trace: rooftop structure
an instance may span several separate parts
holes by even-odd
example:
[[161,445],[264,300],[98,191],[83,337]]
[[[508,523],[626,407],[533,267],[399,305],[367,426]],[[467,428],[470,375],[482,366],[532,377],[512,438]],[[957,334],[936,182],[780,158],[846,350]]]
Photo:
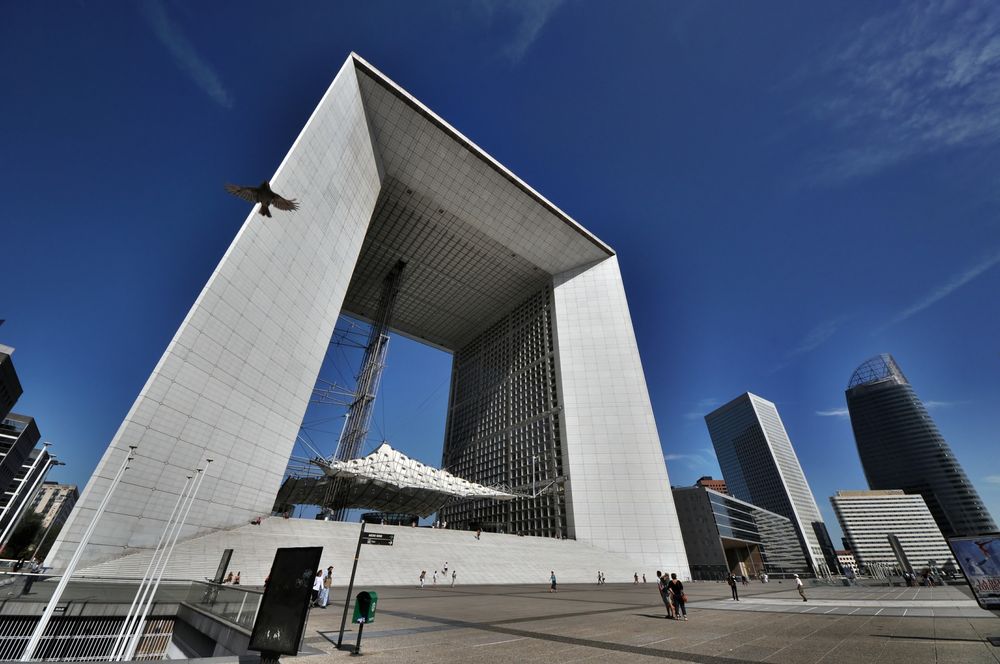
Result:
[[891,355],[881,354],[862,363],[850,378],[846,392],[847,404],[859,455],[869,487],[874,490],[897,489],[922,496],[945,537],[996,532],[997,525],[932,418]]
[[182,538],[233,527],[270,512],[339,314],[368,320],[379,311],[386,275],[402,261],[406,268],[393,304],[391,330],[453,353],[453,370],[442,466],[451,474],[479,484],[506,487],[527,497],[502,502],[478,499],[446,508],[456,513],[441,520],[502,524],[504,531],[572,538],[687,574],[687,563],[617,258],[613,250],[360,57],[350,55],[270,181],[273,188],[299,200],[300,210],[265,219],[252,210],[138,396],[53,548],[48,562],[58,567],[67,560],[131,444],[139,449],[83,556],[91,562],[154,546],[190,470],[213,457]]
[[724,479],[714,479],[710,476],[703,476],[696,481],[695,486],[706,488],[724,494],[728,494],[726,483]]
[[812,570],[819,573],[822,563],[834,570],[836,562],[826,529],[813,495],[774,403],[750,393],[745,393],[706,416],[706,422],[730,495],[788,518],[795,526],[803,551]]

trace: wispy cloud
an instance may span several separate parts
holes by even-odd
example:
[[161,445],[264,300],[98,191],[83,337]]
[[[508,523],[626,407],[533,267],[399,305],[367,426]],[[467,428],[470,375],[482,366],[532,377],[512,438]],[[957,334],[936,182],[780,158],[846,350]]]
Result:
[[924,400],[923,404],[928,410],[932,410],[936,409],[947,408],[957,405],[959,402],[950,401],[928,400]]
[[1000,486],[1000,475],[989,475],[984,478],[985,482],[989,484]]
[[481,15],[485,14],[486,22],[499,24],[509,29],[504,30],[506,37],[498,55],[512,64],[519,64],[541,35],[543,30],[557,10],[564,4],[566,0],[481,0],[470,6]]
[[679,462],[691,469],[711,470],[715,462],[716,457],[713,449],[709,448],[699,448],[698,452],[690,453],[664,453],[664,459],[666,463]]
[[684,418],[690,420],[697,420],[701,419],[716,406],[718,406],[721,402],[715,398],[705,398],[697,402],[693,410],[684,414]]
[[871,175],[912,158],[952,148],[983,145],[1000,141],[1000,114],[995,113],[1000,101],[1000,3],[964,3],[944,0],[901,3],[897,8],[869,20],[847,38],[835,44],[821,63],[809,62],[809,80],[822,80],[824,92],[807,107],[810,115],[840,132],[847,146],[819,157],[816,164],[818,180],[834,183]]
[[831,339],[850,316],[839,316],[820,323],[807,332],[802,339],[786,352],[779,362],[772,367],[769,372],[771,374],[775,373],[786,367],[798,357],[818,348]]
[[876,331],[881,331],[891,326],[901,322],[911,317],[945,298],[966,284],[970,282],[1000,263],[1000,250],[987,258],[973,265],[932,289],[917,301],[900,311]]
[[825,417],[829,417],[846,418],[849,416],[849,412],[847,408],[837,408],[826,410],[821,410],[815,411],[817,415]]
[[163,4],[158,0],[149,0],[139,3],[141,13],[159,40],[168,50],[178,67],[192,78],[196,85],[200,88],[214,101],[225,108],[231,108],[233,104],[231,96],[225,88],[213,68],[200,56],[192,43],[168,14]]

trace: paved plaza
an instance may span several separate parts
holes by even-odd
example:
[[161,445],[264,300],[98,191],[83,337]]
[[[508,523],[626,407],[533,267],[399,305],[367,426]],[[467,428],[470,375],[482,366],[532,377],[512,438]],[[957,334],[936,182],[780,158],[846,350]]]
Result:
[[[543,662],[550,664],[577,662],[694,662],[706,664],[734,664],[738,662],[849,663],[1000,662],[1000,650],[986,642],[986,636],[1000,636],[1000,619],[978,608],[964,587],[912,588],[882,588],[806,587],[810,602],[802,602],[790,582],[740,586],[741,602],[733,602],[727,585],[710,582],[691,582],[685,585],[689,599],[689,622],[667,621],[654,584],[567,585],[552,595],[543,581],[536,586],[429,586],[425,588],[380,588],[377,621],[364,629],[362,651],[367,662],[431,662]],[[349,653],[335,648],[343,604],[332,603],[326,610],[314,609],[307,625],[306,646],[324,653],[297,659],[305,664],[348,660]],[[344,643],[354,643],[356,631],[346,633]],[[336,588],[335,599],[342,602],[344,588]]]

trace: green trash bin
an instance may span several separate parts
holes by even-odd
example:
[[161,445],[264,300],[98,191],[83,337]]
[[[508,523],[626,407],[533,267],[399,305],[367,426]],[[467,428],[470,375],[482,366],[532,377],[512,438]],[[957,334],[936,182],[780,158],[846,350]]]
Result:
[[366,624],[374,622],[376,613],[377,597],[377,593],[373,591],[363,591],[357,594],[353,615],[352,623],[359,624]]

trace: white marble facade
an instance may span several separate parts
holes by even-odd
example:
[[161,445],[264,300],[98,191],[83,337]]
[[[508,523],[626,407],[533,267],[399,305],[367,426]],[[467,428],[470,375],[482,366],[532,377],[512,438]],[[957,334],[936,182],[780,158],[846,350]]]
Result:
[[663,455],[616,256],[600,262],[555,275],[554,283],[557,365],[563,410],[566,454],[568,458],[570,531],[575,537],[607,550],[626,553],[634,559],[690,579],[688,564]]
[[472,306],[480,293],[498,318],[545,282],[553,284],[558,370],[568,474],[570,536],[686,577],[688,566],[616,257],[612,250],[363,60],[351,54],[271,180],[274,190],[300,200],[301,210],[267,219],[252,211],[170,343],[107,450],[47,560],[57,568],[67,561],[129,446],[138,445],[138,455],[113,498],[83,559],[91,563],[155,545],[189,470],[214,458],[183,536],[237,526],[270,511],[335,324],[341,311],[363,316],[383,274],[381,261],[407,260],[409,273],[400,297],[398,331],[448,349],[458,348],[493,322],[480,313],[464,314],[455,306]]

